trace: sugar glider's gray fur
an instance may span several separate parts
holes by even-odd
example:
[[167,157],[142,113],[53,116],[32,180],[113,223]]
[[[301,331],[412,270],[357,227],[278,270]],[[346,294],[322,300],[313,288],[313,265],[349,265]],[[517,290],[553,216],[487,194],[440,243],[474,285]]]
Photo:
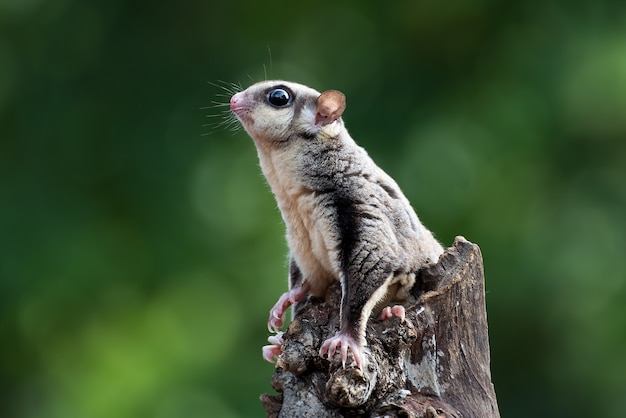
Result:
[[347,348],[351,348],[358,367],[362,362],[362,351],[365,345],[365,326],[375,306],[393,299],[403,299],[414,284],[416,273],[427,264],[436,262],[443,251],[442,246],[421,223],[410,204],[394,180],[375,164],[364,149],[358,146],[348,133],[340,116],[345,105],[335,105],[337,96],[319,92],[303,85],[284,81],[263,81],[231,97],[231,108],[254,141],[257,148],[262,170],[275,196],[287,229],[287,239],[290,252],[290,289],[277,304],[270,315],[270,328],[277,329],[281,324],[285,308],[308,293],[322,297],[332,281],[340,280],[342,288],[341,328],[336,336],[329,339],[321,351],[333,355],[337,346],[341,346],[344,364]]

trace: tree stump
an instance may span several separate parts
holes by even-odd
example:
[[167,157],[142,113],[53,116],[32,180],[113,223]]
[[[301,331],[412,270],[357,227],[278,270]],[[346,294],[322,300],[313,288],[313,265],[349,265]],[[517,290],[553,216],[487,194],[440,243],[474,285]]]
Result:
[[362,371],[354,367],[343,368],[338,354],[330,361],[317,355],[321,343],[338,329],[341,291],[338,283],[332,286],[326,299],[311,298],[300,304],[294,319],[285,333],[281,354],[278,358],[272,384],[278,395],[262,394],[261,400],[268,417],[430,417],[462,417],[485,418],[500,417],[490,373],[490,359],[482,258],[479,247],[458,236],[452,247],[448,248],[437,263],[421,271],[406,306],[405,321],[396,318],[380,321],[371,318],[367,328],[367,364]]

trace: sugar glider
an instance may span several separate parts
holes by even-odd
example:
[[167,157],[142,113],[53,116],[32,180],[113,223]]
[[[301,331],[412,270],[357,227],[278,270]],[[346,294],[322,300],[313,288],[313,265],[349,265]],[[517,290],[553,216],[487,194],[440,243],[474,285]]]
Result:
[[[283,81],[263,81],[233,95],[230,100],[230,108],[255,143],[263,172],[275,197],[286,226],[286,236],[290,252],[289,291],[282,295],[270,312],[268,324],[270,331],[277,332],[282,325],[285,310],[308,295],[324,296],[328,286],[336,280],[340,281],[342,290],[340,329],[322,344],[319,355],[332,357],[339,351],[344,368],[350,351],[357,367],[362,368],[365,361],[364,357],[366,325],[372,311],[391,301],[404,299],[415,282],[416,273],[427,264],[436,262],[444,250],[430,231],[423,226],[409,202],[393,179],[374,163],[365,150],[356,144],[347,131],[341,118],[346,105],[345,97],[340,91],[330,90],[322,93],[301,84]],[[280,353],[280,337],[269,338],[275,345],[264,347],[264,356],[270,361]],[[383,308],[382,318],[393,315],[404,316],[403,307],[398,306]]]

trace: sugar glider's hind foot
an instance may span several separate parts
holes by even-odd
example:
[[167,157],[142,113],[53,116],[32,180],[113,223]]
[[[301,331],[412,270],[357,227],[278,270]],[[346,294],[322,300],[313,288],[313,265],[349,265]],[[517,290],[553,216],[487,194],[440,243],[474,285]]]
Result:
[[262,346],[263,358],[271,363],[275,363],[274,358],[281,354],[282,350],[282,345],[284,341],[283,338],[283,332],[280,332],[267,338],[270,345]]
[[396,305],[392,306],[388,306],[381,311],[379,319],[384,320],[394,317],[394,316],[400,318],[401,322],[404,322],[406,315],[404,306],[400,305]]
[[357,367],[361,370],[364,363],[364,356],[363,349],[356,339],[349,335],[343,332],[339,332],[334,336],[327,339],[321,346],[319,354],[323,358],[327,353],[329,361],[333,357],[339,346],[343,368],[345,368],[348,356],[348,349],[352,352],[353,357]]

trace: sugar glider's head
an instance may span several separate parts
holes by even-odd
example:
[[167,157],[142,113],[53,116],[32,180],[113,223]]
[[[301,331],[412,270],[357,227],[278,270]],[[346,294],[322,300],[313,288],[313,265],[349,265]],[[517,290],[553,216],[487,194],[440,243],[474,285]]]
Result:
[[343,125],[341,116],[345,108],[345,97],[342,93],[335,90],[331,90],[321,93],[304,85],[283,81],[264,81],[253,85],[243,91],[233,95],[230,101],[230,107],[250,136],[261,146],[269,146],[283,144],[298,138],[312,139],[321,135],[325,137],[336,137],[340,132]]

